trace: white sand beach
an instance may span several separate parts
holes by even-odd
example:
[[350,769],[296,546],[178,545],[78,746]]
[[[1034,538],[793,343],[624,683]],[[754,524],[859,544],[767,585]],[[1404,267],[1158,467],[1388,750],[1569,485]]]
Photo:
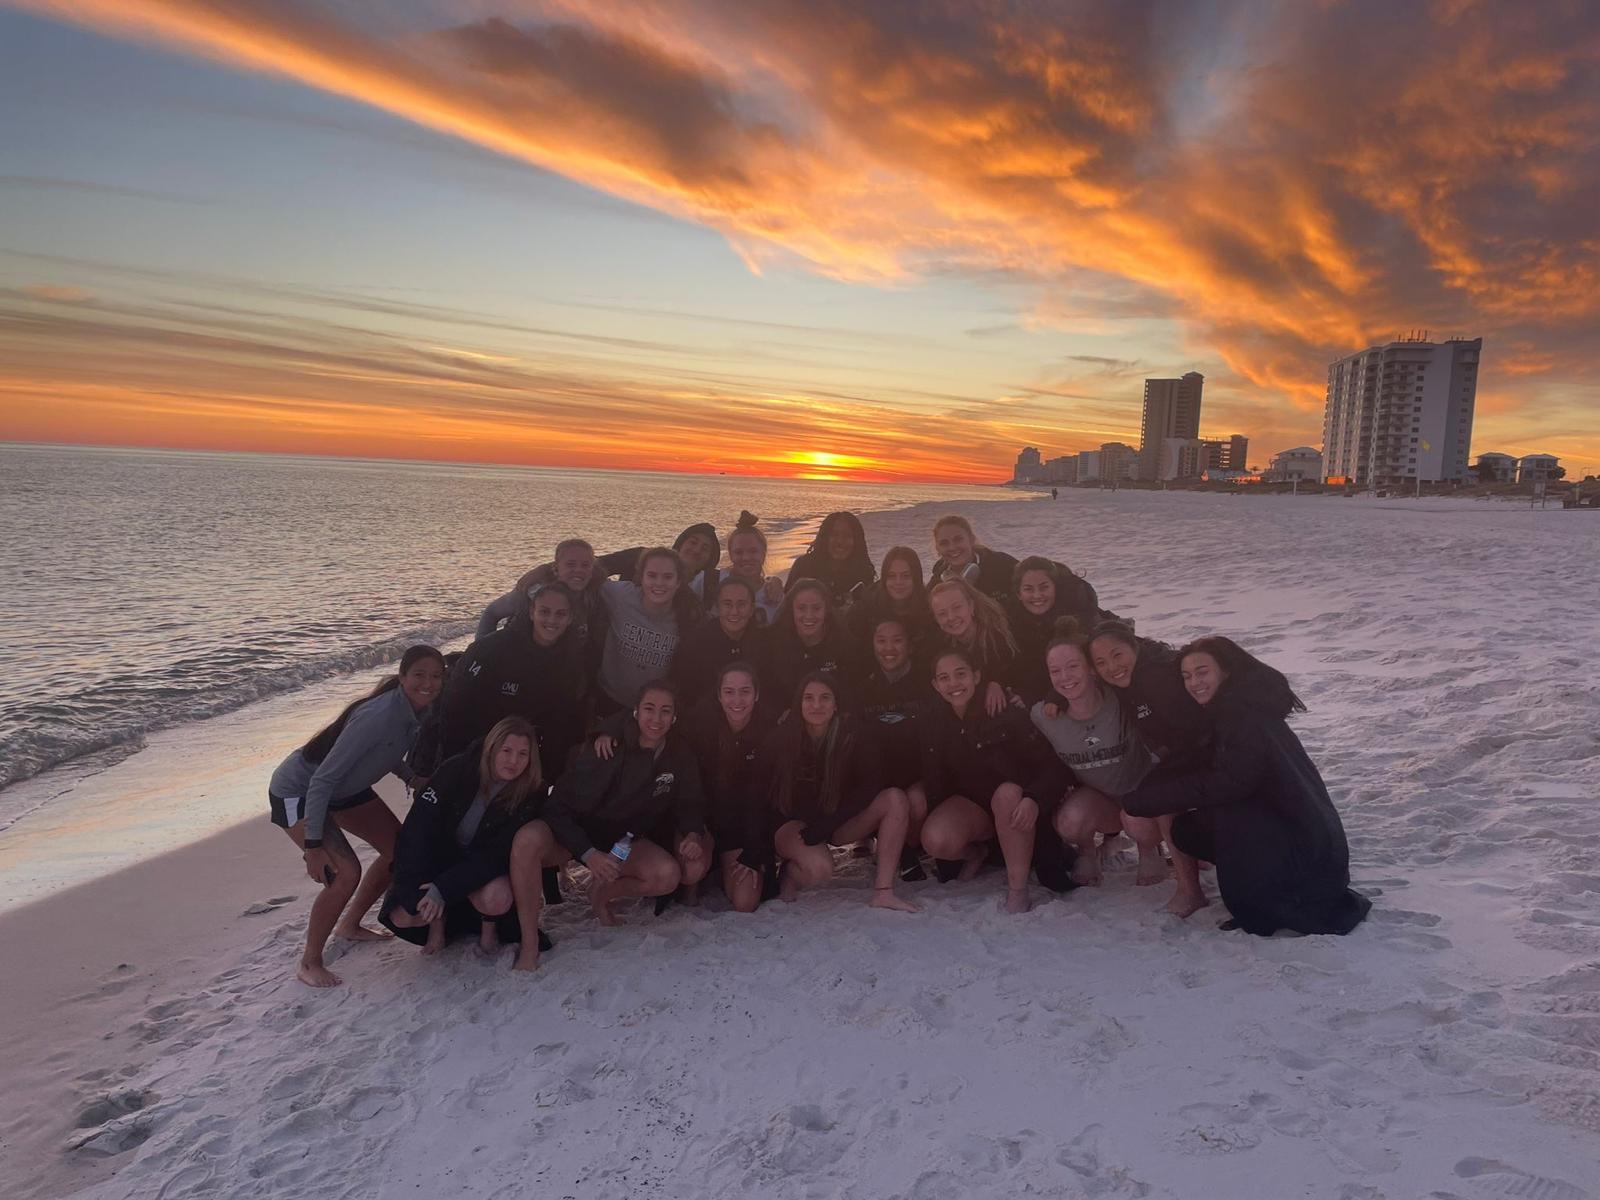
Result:
[[[7,1015],[0,1041],[0,1193],[16,1197],[706,1197],[847,1198],[1096,1197],[1549,1200],[1600,1198],[1600,809],[1600,518],[1472,502],[1065,491],[1061,499],[961,505],[993,546],[1066,560],[1145,633],[1175,642],[1213,630],[1232,636],[1285,672],[1311,709],[1294,722],[1342,808],[1357,888],[1375,899],[1371,919],[1347,938],[1261,938],[1218,932],[1219,904],[1182,923],[1160,911],[1170,888],[1134,888],[1129,853],[1098,888],[1049,897],[1020,918],[1002,914],[1000,878],[908,888],[925,910],[915,917],[867,910],[865,863],[850,862],[836,888],[740,917],[716,900],[600,930],[580,898],[546,914],[555,947],[532,978],[457,944],[432,960],[401,944],[352,946],[334,964],[347,986],[316,992],[292,979],[310,885],[264,811],[265,771],[226,774],[251,824],[0,916]],[[867,516],[874,558],[899,541],[925,551],[933,508]],[[157,743],[100,777],[114,791],[120,770],[158,777],[143,756],[177,751]],[[276,760],[287,744],[240,746],[240,762]]]

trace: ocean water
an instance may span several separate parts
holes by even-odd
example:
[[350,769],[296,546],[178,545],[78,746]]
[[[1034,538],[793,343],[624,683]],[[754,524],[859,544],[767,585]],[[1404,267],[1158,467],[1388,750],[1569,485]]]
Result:
[[1006,497],[1000,488],[844,484],[744,478],[267,456],[0,445],[0,642],[8,669],[0,673],[0,789],[67,762],[110,761],[138,749],[146,735],[392,661],[410,641],[450,642],[470,635],[480,609],[568,536],[585,536],[600,550],[670,541],[688,524],[709,519],[725,538],[742,507],[759,515],[772,543],[768,569],[785,570],[828,510],[890,510],[923,501]]

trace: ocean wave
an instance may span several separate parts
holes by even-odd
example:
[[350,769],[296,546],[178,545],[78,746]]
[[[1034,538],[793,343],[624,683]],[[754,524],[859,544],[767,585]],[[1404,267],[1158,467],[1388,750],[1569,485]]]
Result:
[[473,634],[476,622],[455,620],[424,626],[354,648],[311,657],[303,661],[249,672],[243,677],[199,689],[164,686],[162,680],[146,680],[137,691],[138,702],[89,719],[88,713],[99,706],[95,697],[55,698],[32,709],[25,705],[9,714],[11,729],[0,735],[0,788],[4,788],[61,765],[93,755],[110,755],[106,765],[139,749],[150,733],[232,712],[254,702],[293,692],[326,680],[395,663],[408,646],[421,642],[442,646]]

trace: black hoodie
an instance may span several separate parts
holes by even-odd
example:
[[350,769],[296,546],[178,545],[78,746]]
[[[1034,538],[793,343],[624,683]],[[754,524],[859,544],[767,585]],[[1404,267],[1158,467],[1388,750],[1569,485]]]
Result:
[[519,715],[534,724],[537,732],[541,765],[546,779],[558,778],[583,728],[581,703],[586,685],[580,645],[570,628],[552,647],[535,643],[525,616],[471,644],[451,670],[436,708],[437,716],[420,730],[412,761],[419,774],[464,750],[472,741],[484,737],[501,718]]
[[907,787],[921,779],[922,771],[918,722],[929,709],[942,702],[931,686],[930,673],[923,663],[913,658],[899,677],[892,680],[875,661],[859,687],[860,713],[871,729],[883,763],[886,786]]
[[1055,622],[1064,617],[1074,617],[1085,635],[1102,617],[1095,589],[1088,582],[1061,564],[1055,564],[1056,601],[1047,613],[1040,615],[1029,612],[1012,591],[1008,593],[1003,602],[1011,630],[1018,646],[1017,689],[1029,705],[1048,696],[1052,691],[1045,662],[1045,649],[1055,635]]
[[1026,711],[1008,703],[997,715],[987,714],[981,692],[969,703],[965,716],[959,718],[947,702],[931,706],[920,723],[923,781],[930,810],[952,795],[962,795],[978,806],[987,809],[999,784],[1015,783],[1046,812],[1071,781],[1071,774],[1033,725]]
[[770,669],[768,649],[770,631],[752,621],[738,642],[729,637],[716,617],[710,617],[684,636],[674,652],[670,674],[679,690],[686,708],[692,709],[708,699],[714,699],[718,674],[725,665],[734,662],[744,663],[755,669],[759,689],[766,691]]
[[1221,897],[1241,929],[1265,936],[1282,927],[1304,933],[1348,933],[1365,917],[1371,902],[1349,890],[1349,851],[1344,829],[1320,774],[1285,719],[1292,699],[1282,675],[1268,669],[1228,680],[1207,709],[1214,729],[1209,765],[1200,771],[1151,778],[1121,801],[1129,815],[1151,817],[1182,812],[1173,834],[1183,850],[1202,849],[1215,864]]
[[1206,749],[1211,737],[1211,723],[1204,709],[1188,693],[1183,683],[1175,650],[1145,638],[1141,642],[1128,688],[1116,689],[1126,714],[1131,718],[1141,741],[1160,762],[1162,769],[1204,766]]
[[790,624],[786,627],[771,627],[768,664],[770,680],[763,683],[763,691],[785,707],[792,703],[800,680],[811,672],[827,671],[835,680],[838,704],[841,709],[852,710],[855,703],[855,682],[859,674],[860,657],[856,646],[837,619],[831,619],[826,626],[823,638],[816,646],[806,646]]
[[[595,837],[615,839],[628,831],[640,837],[662,836],[669,822],[678,835],[704,831],[704,799],[695,759],[684,740],[672,734],[656,751],[640,747],[638,725],[629,713],[621,712],[601,723],[601,732],[618,739],[611,759],[600,759],[591,744],[585,746],[571,768],[554,787],[543,816],[561,845],[579,860],[595,846]],[[598,849],[610,850],[610,843]]]
[[[763,758],[771,799],[772,833],[790,821],[802,822],[801,836],[806,845],[829,844],[839,827],[864,811],[884,787],[882,765],[868,730],[852,716],[840,717],[831,752],[837,760],[839,784],[838,804],[831,812],[823,809],[822,789],[826,772],[825,745],[804,734],[800,737],[801,755],[798,764],[781,763],[779,746],[788,733],[788,722],[799,722],[798,714],[790,714],[768,740]],[[778,810],[778,787],[783,771],[792,771],[793,786],[788,813]]]
[[543,789],[531,793],[522,805],[509,811],[491,801],[469,844],[464,849],[456,843],[455,831],[477,796],[480,784],[479,770],[483,743],[481,738],[439,766],[425,788],[414,799],[397,838],[391,887],[383,909],[387,912],[398,904],[413,914],[429,883],[435,885],[447,905],[464,900],[473,892],[508,871],[512,840],[521,826],[536,817]]
[[741,864],[757,870],[769,864],[772,854],[770,823],[767,813],[767,780],[760,755],[777,721],[768,706],[758,703],[746,729],[734,733],[715,698],[699,704],[685,720],[683,734],[694,753],[706,802],[708,822],[715,842],[715,854],[739,849]]
[[980,545],[976,547],[976,572],[971,564],[957,576],[951,574],[945,561],[941,558],[933,564],[928,581],[929,588],[948,578],[963,577],[978,590],[1003,604],[1012,590],[1013,576],[1018,560],[1011,555]]

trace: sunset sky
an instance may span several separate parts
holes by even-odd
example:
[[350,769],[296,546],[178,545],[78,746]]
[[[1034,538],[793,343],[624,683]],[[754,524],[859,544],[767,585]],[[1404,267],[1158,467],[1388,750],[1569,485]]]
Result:
[[994,481],[1027,443],[1051,455],[1137,437],[1143,378],[1205,373],[1204,434],[1248,434],[1253,464],[1288,446],[1319,443],[1327,362],[1413,327],[1486,339],[1473,452],[1558,453],[1576,474],[1600,467],[1600,7],[1582,1],[949,3],[848,0],[0,0],[0,439],[772,474]]

